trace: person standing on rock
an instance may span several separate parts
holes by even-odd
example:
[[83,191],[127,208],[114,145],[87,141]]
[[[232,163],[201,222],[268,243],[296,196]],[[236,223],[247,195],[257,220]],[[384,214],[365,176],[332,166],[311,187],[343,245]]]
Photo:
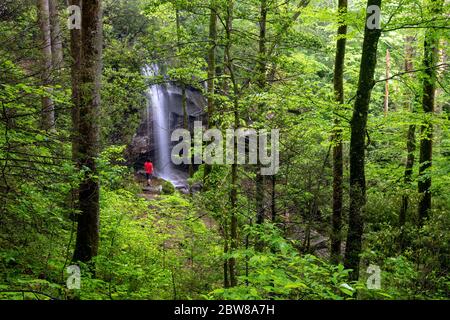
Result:
[[152,177],[153,171],[153,165],[151,161],[149,160],[147,160],[144,164],[144,168],[146,173],[147,185],[148,186],[150,186],[150,182]]

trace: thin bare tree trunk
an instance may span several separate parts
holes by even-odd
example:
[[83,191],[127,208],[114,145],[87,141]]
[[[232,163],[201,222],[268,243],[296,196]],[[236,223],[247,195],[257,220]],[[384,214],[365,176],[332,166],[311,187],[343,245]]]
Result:
[[[185,130],[189,131],[189,117],[187,107],[187,99],[186,86],[183,82],[181,85],[182,91],[182,102],[183,122],[183,127]],[[188,169],[189,177],[192,177],[194,173],[193,164],[192,166],[192,161],[190,161]]]
[[[332,222],[331,241],[330,260],[334,263],[339,263],[341,259],[342,225],[343,180],[343,154],[342,131],[339,118],[336,116],[334,122],[335,128],[333,136],[333,205]],[[339,24],[337,34],[338,37],[336,45],[335,66],[333,82],[335,98],[340,107],[344,104],[344,93],[343,76],[345,61],[346,40],[347,28],[344,17],[347,12],[347,0],[339,0],[338,3]]]
[[[415,134],[416,126],[412,123],[408,128],[407,137],[407,141],[406,145],[407,149],[407,157],[405,165],[404,180],[405,185],[409,185],[412,180],[413,169],[415,156],[414,157],[414,153],[416,148],[415,139]],[[413,69],[413,50],[412,43],[414,38],[409,36],[405,38],[405,72],[411,72]],[[409,197],[407,193],[402,196],[402,202],[399,215],[399,227],[402,229],[406,222],[406,217],[409,205]],[[411,103],[411,99],[407,97],[407,101],[405,104],[405,109],[410,112],[413,112],[413,103]],[[404,246],[404,239],[402,234],[401,236],[400,243],[400,247],[403,248]]]
[[276,175],[272,175],[271,180],[272,184],[271,193],[271,219],[274,224],[276,221]]
[[[228,265],[229,260],[227,259],[225,259],[223,265],[224,284],[224,288],[229,288],[230,286],[229,273],[229,263]],[[223,229],[224,237],[224,253],[225,255],[228,254],[229,250],[229,240],[228,236],[227,225],[228,221],[225,221]]]
[[49,0],[50,20],[51,33],[52,53],[53,69],[58,73],[60,73],[62,67],[63,61],[63,54],[62,39],[60,25],[59,20],[58,5],[57,0]]
[[[215,110],[215,104],[214,99],[215,87],[216,65],[216,53],[217,31],[217,16],[216,9],[214,6],[214,1],[211,1],[209,31],[209,38],[208,61],[208,73],[207,90],[208,94],[207,101],[207,118],[208,129],[213,128],[214,126],[213,118]],[[208,176],[211,171],[211,165],[205,163],[204,179]]]
[[[267,43],[266,35],[267,15],[268,11],[267,0],[261,0],[259,22],[259,38],[258,61],[256,70],[257,84],[260,90],[265,91],[267,84],[267,78],[266,74],[267,70],[267,52],[266,41]],[[264,205],[265,201],[265,181],[264,177],[260,172],[261,166],[259,163],[256,168],[256,188],[255,192],[256,208],[256,223],[261,225],[264,221],[265,215]],[[259,107],[258,114],[260,117],[263,113],[265,104],[260,102]],[[263,244],[258,238],[256,248],[258,250],[262,250]],[[259,145],[258,143],[257,151],[258,155],[260,154]]]
[[384,106],[384,115],[387,116],[389,109],[389,80],[388,80],[390,76],[390,53],[388,48],[386,51],[386,76],[385,87]]
[[[52,89],[47,87],[52,84],[52,48],[50,24],[50,17],[49,4],[48,0],[37,0],[38,13],[38,17],[42,43],[42,63],[43,67],[42,74],[42,84],[46,87],[47,94],[51,96]],[[55,124],[54,107],[52,99],[46,96],[47,97],[42,97],[42,105],[41,128],[44,130],[48,130],[53,129]]]
[[[180,82],[181,89],[182,93],[182,101],[183,123],[183,127],[184,129],[189,131],[189,117],[187,107],[187,101],[186,84],[185,79],[181,79]],[[177,8],[175,12],[176,14],[176,25],[177,43],[177,47],[178,53],[180,53],[182,48],[181,47],[181,19],[180,10]],[[189,164],[189,168],[188,170],[189,174],[189,178],[193,176],[194,172],[192,161]]]
[[[238,90],[232,62],[231,52],[232,40],[232,26],[233,18],[234,0],[227,0],[226,24],[225,29],[226,36],[225,55],[226,67],[230,76],[233,91],[232,95],[235,130],[239,127],[238,95]],[[233,253],[238,249],[238,242],[237,229],[238,225],[237,216],[237,151],[237,140],[235,136],[233,140],[234,156],[234,161],[232,165],[231,180],[230,202],[231,204],[230,227],[230,252]],[[237,286],[236,259],[233,257],[228,260],[230,285],[232,287]]]

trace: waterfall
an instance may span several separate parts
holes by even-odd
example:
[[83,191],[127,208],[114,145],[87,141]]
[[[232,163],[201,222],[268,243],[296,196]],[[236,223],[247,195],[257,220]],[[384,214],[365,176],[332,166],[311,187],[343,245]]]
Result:
[[[166,107],[166,89],[161,85],[155,84],[150,86],[147,92],[148,99],[147,110],[147,116],[153,115],[153,131],[155,147],[155,157],[154,161],[155,167],[155,174],[160,177],[166,180],[170,180],[172,166],[169,147],[170,143],[170,132],[168,114]],[[153,76],[158,75],[159,71],[157,65],[146,66],[145,73],[146,76]],[[150,137],[150,130],[148,127],[148,137]]]
[[[148,140],[151,135],[150,120],[151,114],[154,121],[152,121],[155,152],[155,159],[152,159],[154,164],[155,175],[163,179],[171,182],[177,187],[185,187],[187,175],[179,170],[176,169],[171,160],[171,140],[170,142],[171,131],[169,122],[170,94],[164,85],[154,84],[148,88],[146,93],[147,99],[147,134]],[[157,65],[145,66],[143,71],[145,76],[150,77],[159,75],[159,69]]]

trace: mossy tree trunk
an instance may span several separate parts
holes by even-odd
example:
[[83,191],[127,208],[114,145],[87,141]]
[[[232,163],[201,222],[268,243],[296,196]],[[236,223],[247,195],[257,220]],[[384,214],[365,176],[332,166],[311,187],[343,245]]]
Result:
[[[334,124],[335,126],[333,136],[333,203],[331,239],[331,246],[330,255],[332,263],[338,263],[341,259],[341,248],[342,236],[341,232],[342,226],[342,213],[343,191],[343,155],[342,132],[339,118],[335,116]],[[338,106],[344,105],[344,89],[343,78],[345,59],[346,42],[347,26],[345,20],[345,15],[347,11],[347,0],[338,0],[338,6],[339,24],[337,34],[337,38],[334,71],[334,76],[333,80],[335,99]]]
[[83,170],[83,174],[79,189],[79,204],[80,214],[78,218],[78,224],[76,244],[73,259],[75,261],[89,262],[98,253],[99,231],[99,181],[96,161],[99,154],[99,123],[102,53],[102,17],[101,0],[83,1],[81,33],[81,60],[79,96],[80,100],[79,117],[79,154],[80,166]]
[[[418,182],[419,202],[418,209],[419,223],[421,226],[428,217],[431,209],[431,199],[432,201],[431,188],[432,180],[431,175],[433,140],[433,128],[432,119],[434,111],[436,88],[436,82],[437,72],[436,67],[438,60],[439,37],[437,28],[429,27],[426,32],[424,43],[424,55],[423,59],[424,73],[423,85],[422,108],[424,115],[424,120],[420,127],[421,136],[420,141],[419,178]],[[438,16],[442,9],[443,0],[430,0],[429,5],[429,11],[434,17]]]
[[[350,163],[350,200],[348,230],[344,263],[346,268],[353,270],[350,276],[352,280],[357,280],[359,275],[360,254],[362,250],[362,239],[364,224],[364,212],[366,200],[365,159],[365,139],[366,135],[368,111],[372,89],[374,85],[374,76],[377,59],[377,51],[378,41],[381,34],[381,29],[369,29],[365,22],[365,27],[357,91],[353,111],[351,122]],[[381,9],[381,0],[368,0],[367,6],[376,5]],[[369,18],[370,14],[367,14],[366,19]]]

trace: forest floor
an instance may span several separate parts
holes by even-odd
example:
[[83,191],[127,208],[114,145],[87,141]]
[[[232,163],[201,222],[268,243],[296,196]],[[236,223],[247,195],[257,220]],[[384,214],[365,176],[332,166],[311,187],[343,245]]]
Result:
[[[137,194],[137,196],[145,199],[149,201],[157,200],[162,193],[162,184],[160,179],[151,179],[149,183],[137,175],[136,180],[142,187],[142,192]],[[217,222],[205,212],[198,212],[198,218],[202,220],[206,227],[210,229],[217,228]]]
[[[299,223],[290,222],[288,229],[289,229],[288,233],[291,240],[301,240],[302,244],[298,249],[301,251],[305,251],[309,253],[314,254],[324,259],[329,259],[329,250],[328,246],[329,238],[325,235],[312,228],[309,231],[309,236],[307,235],[308,231],[301,227]],[[141,192],[137,194],[138,197],[143,198],[149,201],[157,200],[162,193],[162,186],[163,180],[158,178],[154,178],[147,182],[144,176],[139,174],[135,176],[136,181],[141,187]],[[216,228],[217,224],[215,220],[206,213],[199,212],[198,216],[208,228]]]

